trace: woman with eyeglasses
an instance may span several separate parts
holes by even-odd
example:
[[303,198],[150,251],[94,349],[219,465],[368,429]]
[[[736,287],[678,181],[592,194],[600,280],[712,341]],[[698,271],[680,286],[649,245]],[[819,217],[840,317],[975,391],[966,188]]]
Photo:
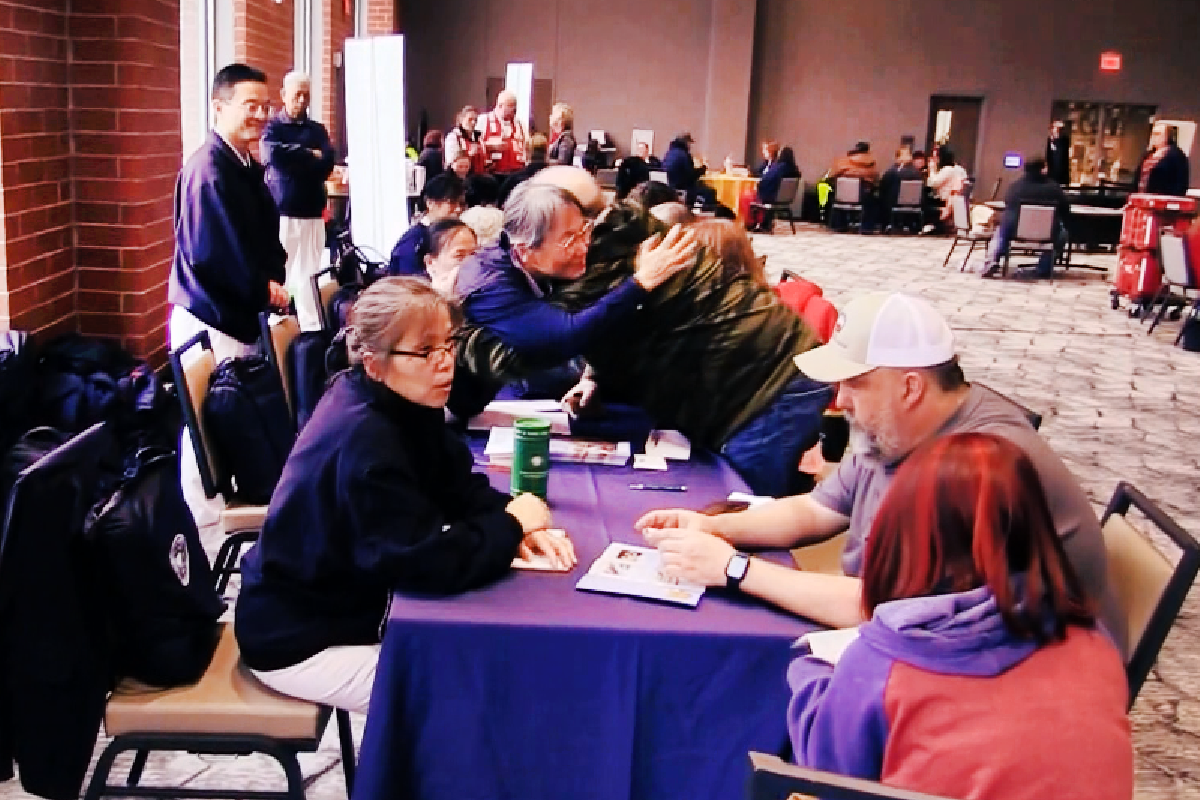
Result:
[[350,369],[336,376],[294,445],[272,499],[260,538],[242,560],[242,586],[235,613],[235,630],[245,665],[267,686],[294,697],[362,713],[367,709],[392,591],[447,595],[478,587],[508,572],[513,557],[541,553],[562,567],[577,563],[570,540],[550,533],[551,514],[543,501],[528,493],[514,498],[491,488],[485,477],[472,472],[472,454],[443,423],[454,371],[459,311],[424,279],[384,278],[371,285],[357,300],[350,315]]

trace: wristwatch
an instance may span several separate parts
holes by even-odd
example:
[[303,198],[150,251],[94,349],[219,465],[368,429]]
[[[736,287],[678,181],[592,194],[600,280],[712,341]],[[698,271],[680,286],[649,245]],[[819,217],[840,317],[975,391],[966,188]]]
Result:
[[741,583],[746,576],[750,560],[749,556],[740,552],[736,552],[730,559],[726,567],[725,572],[727,580],[726,585],[727,589],[734,590],[738,589]]

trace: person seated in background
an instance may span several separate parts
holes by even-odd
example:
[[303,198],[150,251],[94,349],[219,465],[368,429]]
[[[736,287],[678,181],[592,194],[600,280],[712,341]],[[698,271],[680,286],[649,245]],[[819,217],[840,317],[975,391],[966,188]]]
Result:
[[635,153],[619,162],[616,182],[616,195],[618,200],[624,200],[637,187],[650,180],[650,171],[662,169],[662,162],[656,157],[651,154],[649,145],[642,140],[636,143]]
[[573,165],[577,144],[573,131],[574,125],[573,109],[565,103],[556,103],[552,108],[549,120],[551,135],[549,142],[547,161],[552,164]]
[[500,209],[493,206],[474,206],[469,208],[460,215],[460,219],[473,230],[477,238],[477,248],[490,247],[498,243],[503,226],[503,213]]
[[466,184],[471,173],[471,157],[465,152],[459,152],[453,159],[448,162],[449,171],[451,171],[461,180]]
[[864,559],[859,636],[833,664],[809,653],[794,660],[786,673],[792,694],[787,716],[794,757],[798,764],[937,796],[999,800],[1053,797],[1065,793],[1078,797],[1130,800],[1133,788],[1133,748],[1127,712],[1128,688],[1122,657],[1097,625],[1094,608],[1063,550],[1036,469],[1019,447],[996,435],[960,432],[920,446],[898,469],[873,524]]
[[417,165],[425,168],[425,182],[429,181],[441,174],[446,168],[443,151],[443,135],[440,130],[434,129],[426,133],[423,140],[423,148],[417,160]]
[[677,201],[669,201],[655,204],[648,211],[653,217],[669,227],[677,225],[691,225],[696,219],[694,213],[682,203]]
[[778,142],[774,140],[767,140],[762,143],[761,148],[762,162],[755,168],[751,170],[751,175],[755,177],[762,177],[779,157],[780,150],[780,146]]
[[[784,147],[777,152],[775,158],[766,169],[756,187],[757,202],[765,205],[776,202],[782,183],[786,179],[800,177],[800,172],[796,164],[792,148]],[[756,219],[750,221],[750,230],[760,232],[771,232],[773,224],[773,212],[769,209],[753,209],[756,213]]]
[[638,191],[634,193],[637,204],[648,211],[661,204],[667,203],[680,202],[678,193],[668,185],[657,181],[649,181],[640,185]]
[[463,262],[474,253],[478,245],[478,239],[473,229],[463,220],[451,217],[438,220],[429,226],[430,249],[424,258],[426,271],[435,289],[445,297],[453,299],[453,291],[458,272]]
[[524,167],[508,176],[501,186],[498,201],[498,206],[503,206],[508,197],[516,187],[549,165],[547,158],[549,144],[545,134],[536,133],[529,138],[529,148],[528,163]]
[[882,217],[884,224],[890,227],[894,226],[892,219],[892,211],[898,200],[901,182],[908,180],[917,180],[923,183],[925,178],[921,172],[914,164],[914,157],[907,148],[901,148],[896,151],[895,162],[881,176],[879,189]]
[[928,160],[925,152],[919,150],[912,153],[912,164],[913,168],[919,175],[922,180],[928,179]]
[[583,155],[581,159],[582,168],[594,175],[602,167],[605,161],[604,155],[601,151],[601,146],[599,142],[594,139],[589,138]]
[[1032,277],[1047,278],[1052,276],[1054,263],[1067,241],[1066,222],[1070,213],[1070,204],[1060,185],[1048,176],[1046,159],[1039,153],[1025,160],[1023,176],[1008,187],[1005,197],[1005,206],[1002,217],[989,245],[986,264],[983,275],[988,277],[997,273],[1008,251],[1009,244],[1015,236],[1022,206],[1029,205],[1053,206],[1056,210],[1054,226],[1055,238],[1055,250],[1041,253]]
[[922,233],[931,233],[940,228],[946,227],[945,221],[952,220],[952,208],[950,198],[954,195],[963,194],[965,184],[969,178],[965,168],[957,164],[954,153],[948,145],[943,144],[934,148],[930,161],[929,173],[926,183],[935,195],[935,206],[937,210],[937,222],[930,222],[923,228]]
[[1138,193],[1143,193],[1185,196],[1189,187],[1189,164],[1187,156],[1176,143],[1177,135],[1177,128],[1158,123],[1152,129],[1149,148],[1139,164],[1134,177],[1134,185]]
[[[779,301],[775,293],[739,270],[728,272],[719,258],[682,244],[692,237],[676,227],[668,230],[640,205],[628,201],[610,207],[596,225],[590,246],[581,250],[569,281],[559,282],[542,302],[565,315],[580,314],[627,291],[628,283],[648,267],[647,258],[665,259],[672,275],[634,301],[632,310],[569,353],[585,357],[590,370],[563,399],[576,414],[599,399],[642,408],[659,428],[681,430],[695,446],[722,453],[757,494],[784,494],[797,491],[808,481],[797,469],[802,453],[817,441],[824,411],[832,397],[831,387],[809,379],[796,368],[792,357],[819,344],[819,335]],[[497,316],[517,329],[517,335],[482,320],[479,327],[491,330],[495,342],[477,337],[463,359],[480,383],[499,385],[509,380],[508,371],[519,375],[522,359],[559,344],[535,332],[511,314]],[[597,182],[581,170],[553,166],[537,175],[529,185],[543,182],[564,188],[584,207],[597,212],[604,204]],[[470,260],[460,274],[458,288],[461,294]]]
[[714,189],[701,183],[699,178],[706,173],[707,169],[704,165],[695,165],[689,146],[695,141],[690,133],[684,132],[673,139],[663,160],[663,169],[666,173],[671,188],[685,193],[685,202],[689,207],[694,205],[698,197],[707,207],[716,203],[716,194]]
[[445,595],[477,588],[507,573],[514,557],[541,553],[565,568],[577,563],[570,540],[548,532],[552,515],[543,501],[527,493],[514,498],[491,487],[485,476],[472,472],[473,457],[461,439],[446,428],[444,410],[454,373],[459,311],[423,279],[383,278],[361,293],[351,312],[348,339],[352,367],[336,376],[294,444],[276,489],[259,538],[241,561],[242,585],[235,612],[235,631],[244,664],[266,685],[290,697],[366,713],[392,591]]
[[837,178],[843,177],[858,178],[860,182],[860,201],[863,207],[860,228],[870,230],[876,223],[879,213],[878,200],[876,191],[880,178],[880,173],[868,142],[860,141],[847,154],[836,159],[827,176],[836,195]]
[[483,206],[488,207],[498,207],[501,185],[495,176],[485,173],[478,174],[472,173],[468,178],[466,182],[465,203],[468,208]]
[[425,269],[424,258],[429,252],[430,243],[429,226],[440,219],[457,216],[464,209],[464,186],[455,174],[445,173],[426,183],[422,191],[422,197],[426,206],[426,213],[412,224],[399,239],[391,252],[385,274],[392,276],[414,275],[428,277]]
[[691,228],[699,243],[706,248],[710,255],[720,260],[723,269],[722,280],[731,280],[739,275],[746,275],[759,286],[767,287],[768,283],[765,274],[765,257],[760,257],[755,254],[751,241],[744,231],[734,221],[719,219],[706,219],[694,223]]
[[703,585],[726,586],[726,570],[740,548],[793,548],[818,543],[847,531],[842,560],[843,575],[807,573],[752,557],[739,589],[822,625],[848,628],[862,623],[863,559],[872,525],[898,467],[919,445],[958,432],[983,432],[1001,436],[1018,446],[1032,462],[1050,503],[1053,522],[1064,549],[1088,596],[1098,603],[1101,619],[1120,650],[1126,646],[1125,623],[1107,584],[1106,556],[1101,528],[1089,500],[1063,461],[1036,432],[1018,405],[984,387],[967,383],[959,362],[951,329],[928,300],[900,293],[872,293],[847,303],[830,342],[796,357],[796,366],[814,379],[838,385],[835,405],[850,420],[852,445],[834,473],[820,482],[811,493],[784,498],[738,513],[707,516],[680,509],[651,512],[634,523],[663,553],[673,575]]

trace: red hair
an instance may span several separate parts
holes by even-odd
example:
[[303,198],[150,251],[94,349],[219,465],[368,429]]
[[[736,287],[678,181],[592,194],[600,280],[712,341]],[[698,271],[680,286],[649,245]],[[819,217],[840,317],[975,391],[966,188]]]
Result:
[[[988,585],[1007,626],[1015,635],[1041,642],[1063,639],[1068,625],[1094,625],[1094,612],[1060,542],[1038,474],[1026,454],[1006,439],[984,433],[964,433],[937,438],[913,452],[898,470],[876,517],[865,549],[863,577],[863,610],[869,618],[878,605],[892,600],[965,591]],[[1013,578],[1023,575],[1023,586]]]

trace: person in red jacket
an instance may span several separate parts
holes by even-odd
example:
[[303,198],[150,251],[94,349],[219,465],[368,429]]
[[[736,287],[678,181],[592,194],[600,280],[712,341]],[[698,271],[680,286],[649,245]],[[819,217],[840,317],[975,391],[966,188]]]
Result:
[[524,125],[516,118],[517,102],[516,96],[512,91],[505,89],[498,94],[495,108],[480,119],[479,124],[482,129],[482,142],[488,157],[488,169],[493,175],[505,177],[523,168],[527,162],[526,141],[527,137]]

